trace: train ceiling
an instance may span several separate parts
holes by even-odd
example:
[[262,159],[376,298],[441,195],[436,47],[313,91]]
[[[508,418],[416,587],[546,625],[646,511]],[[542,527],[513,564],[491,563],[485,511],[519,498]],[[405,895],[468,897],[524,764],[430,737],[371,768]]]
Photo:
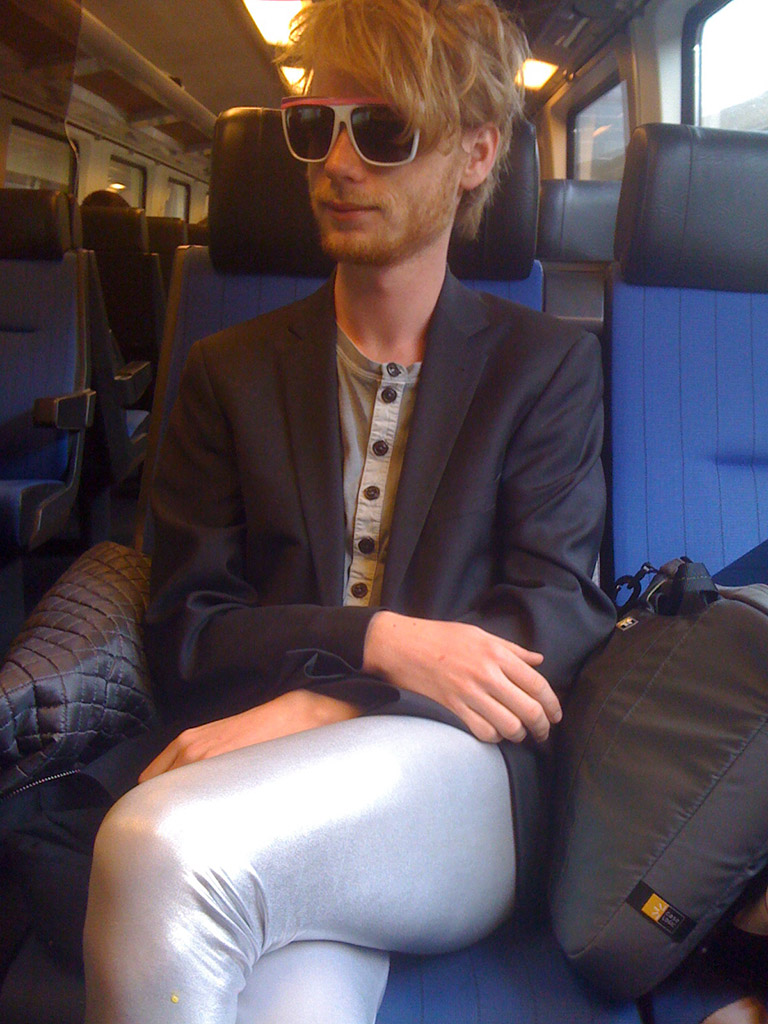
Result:
[[[71,50],[69,73],[74,84],[73,97],[83,109],[90,97],[104,119],[119,117],[138,131],[154,132],[182,150],[205,150],[216,114],[229,107],[243,105],[277,105],[283,91],[270,52],[239,0],[84,0],[79,46],[72,39],[78,6],[71,0],[2,0],[7,13],[0,21],[0,85],[6,93],[43,104],[60,90],[67,73],[66,53]],[[576,75],[647,4],[649,0],[498,0],[518,15],[527,31],[534,57],[556,64],[559,70],[542,90],[528,95],[529,114],[533,114],[560,86],[564,78]],[[42,71],[43,93],[30,97],[27,72],[31,68]]]

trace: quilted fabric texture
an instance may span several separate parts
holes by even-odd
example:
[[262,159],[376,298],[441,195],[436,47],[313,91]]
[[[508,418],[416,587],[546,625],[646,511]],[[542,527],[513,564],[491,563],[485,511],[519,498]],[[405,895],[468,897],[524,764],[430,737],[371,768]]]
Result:
[[141,624],[148,600],[150,559],[142,553],[108,541],[89,550],[68,569],[42,599],[13,644],[0,671],[0,796],[34,779],[83,766],[114,745],[118,740],[145,731],[154,723],[155,713],[141,638]]

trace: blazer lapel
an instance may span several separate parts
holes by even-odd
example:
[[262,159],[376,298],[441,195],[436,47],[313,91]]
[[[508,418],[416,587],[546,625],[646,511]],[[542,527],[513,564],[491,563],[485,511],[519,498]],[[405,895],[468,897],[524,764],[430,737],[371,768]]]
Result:
[[487,357],[488,338],[480,334],[489,324],[484,304],[477,294],[460,284],[449,271],[429,328],[425,357],[420,377],[418,395],[400,479],[392,525],[382,593],[382,605],[394,600],[403,580],[445,468],[480,378]]
[[300,307],[286,337],[278,342],[288,426],[295,471],[321,599],[324,606],[341,604],[343,591],[344,547],[344,521],[342,475],[342,453],[338,412],[337,386],[328,383],[336,380],[336,330],[332,281]]

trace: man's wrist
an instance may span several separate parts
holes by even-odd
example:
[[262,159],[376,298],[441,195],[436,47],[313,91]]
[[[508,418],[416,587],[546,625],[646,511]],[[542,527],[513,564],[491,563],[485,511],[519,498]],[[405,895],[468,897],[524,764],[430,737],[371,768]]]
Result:
[[364,641],[362,671],[368,674],[387,679],[386,654],[388,643],[387,636],[393,619],[398,617],[395,613],[383,610],[376,613],[369,622],[366,632]]
[[307,720],[311,720],[316,727],[357,717],[361,714],[361,708],[350,702],[312,690],[301,689],[291,692],[292,698],[297,704],[297,712]]

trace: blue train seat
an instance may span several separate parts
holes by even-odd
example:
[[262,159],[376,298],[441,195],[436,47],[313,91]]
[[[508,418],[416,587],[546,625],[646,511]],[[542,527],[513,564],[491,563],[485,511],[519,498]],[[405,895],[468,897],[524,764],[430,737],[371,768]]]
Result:
[[149,411],[136,407],[151,384],[153,375],[151,363],[146,360],[125,361],[112,333],[106,312],[95,254],[89,250],[85,253],[87,272],[86,284],[88,333],[91,356],[93,387],[96,393],[96,408],[93,427],[87,434],[79,506],[81,518],[81,531],[88,545],[108,539],[110,532],[111,488],[125,480],[142,464],[148,443]]
[[86,260],[83,253],[72,249],[69,202],[63,192],[4,189],[0,191],[0,547],[3,553],[32,549],[63,530],[77,497],[83,460],[84,430],[93,420],[94,394],[89,388],[90,368],[85,319]]
[[617,219],[615,253],[617,261],[609,286],[613,575],[635,573],[646,559],[657,565],[682,554],[703,562],[713,574],[768,537],[768,220],[758,198],[768,195],[768,138],[763,134],[655,123],[637,129],[630,141]]
[[544,308],[546,312],[578,321],[598,336],[602,336],[604,327],[604,302],[608,268],[613,259],[613,244],[620,189],[620,182],[550,179],[541,181],[536,255],[544,267]]
[[159,255],[150,251],[148,229],[144,211],[132,208],[84,206],[82,210],[83,236],[84,247],[95,252],[109,322],[125,361],[146,360],[156,367],[165,316],[165,298]]
[[150,251],[158,254],[163,282],[166,294],[169,288],[176,250],[181,246],[189,243],[187,222],[181,218],[160,216],[147,216],[148,239]]

